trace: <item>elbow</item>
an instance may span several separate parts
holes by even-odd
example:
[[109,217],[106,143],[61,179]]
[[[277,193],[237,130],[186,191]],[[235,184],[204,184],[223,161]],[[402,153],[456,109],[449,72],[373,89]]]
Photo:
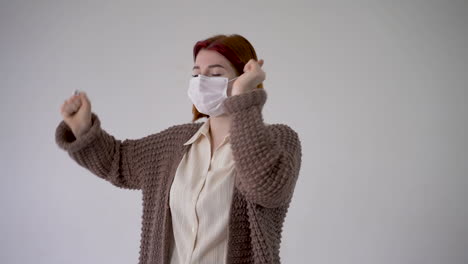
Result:
[[244,177],[237,177],[236,181],[239,188],[247,200],[267,208],[275,208],[289,205],[293,194],[299,173],[300,161],[300,157],[283,152],[276,161],[263,167],[263,170],[256,170],[244,175]]

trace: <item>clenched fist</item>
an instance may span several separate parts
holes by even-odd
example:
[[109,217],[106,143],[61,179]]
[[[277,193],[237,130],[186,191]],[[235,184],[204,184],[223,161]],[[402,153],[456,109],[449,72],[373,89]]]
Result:
[[92,124],[91,119],[91,104],[85,92],[79,92],[75,91],[75,93],[61,105],[60,110],[62,116],[65,123],[69,126],[76,138],[78,138],[87,132],[90,128]]
[[264,62],[263,58],[258,61],[251,59],[245,65],[243,70],[244,72],[237,78],[233,84],[232,95],[236,95],[248,92],[252,90],[256,87],[266,79],[266,74],[262,68]]

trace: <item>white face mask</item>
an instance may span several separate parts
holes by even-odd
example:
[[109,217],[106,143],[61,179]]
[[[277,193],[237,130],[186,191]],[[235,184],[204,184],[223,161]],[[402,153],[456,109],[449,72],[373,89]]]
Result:
[[225,77],[210,77],[202,75],[198,75],[197,77],[192,77],[189,84],[188,95],[191,100],[199,112],[211,116],[216,116],[220,115],[224,113],[223,101],[228,98],[227,91],[228,87],[228,83],[238,78],[238,77],[229,80]]

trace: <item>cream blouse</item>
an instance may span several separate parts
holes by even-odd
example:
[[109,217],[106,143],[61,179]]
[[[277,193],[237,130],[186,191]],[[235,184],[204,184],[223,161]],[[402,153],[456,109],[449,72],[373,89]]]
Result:
[[211,156],[209,125],[209,118],[199,129],[184,145],[193,144],[179,163],[170,191],[170,198],[169,203],[172,216],[173,231],[170,264],[207,263],[226,263],[229,215],[234,185],[234,162],[232,154],[229,135],[227,135]]

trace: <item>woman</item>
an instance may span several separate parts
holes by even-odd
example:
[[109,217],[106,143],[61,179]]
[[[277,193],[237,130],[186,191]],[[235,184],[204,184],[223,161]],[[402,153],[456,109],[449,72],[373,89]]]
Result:
[[[101,128],[100,119],[91,109],[91,105],[86,93],[79,93],[66,100],[60,109],[64,120],[56,128],[56,142],[63,149],[79,164],[98,176],[121,188],[142,190],[143,198],[142,230],[139,263],[280,263],[279,253],[283,223],[291,200],[301,165],[301,145],[297,133],[287,125],[263,123],[262,109],[267,97],[262,85],[266,75],[262,68],[263,60],[258,61],[254,48],[245,38],[239,35],[218,35],[196,43],[194,47],[194,65],[187,96],[192,100],[193,119],[191,123],[175,125],[164,130],[139,139],[118,140]],[[202,123],[193,122],[203,117],[208,119]]]

